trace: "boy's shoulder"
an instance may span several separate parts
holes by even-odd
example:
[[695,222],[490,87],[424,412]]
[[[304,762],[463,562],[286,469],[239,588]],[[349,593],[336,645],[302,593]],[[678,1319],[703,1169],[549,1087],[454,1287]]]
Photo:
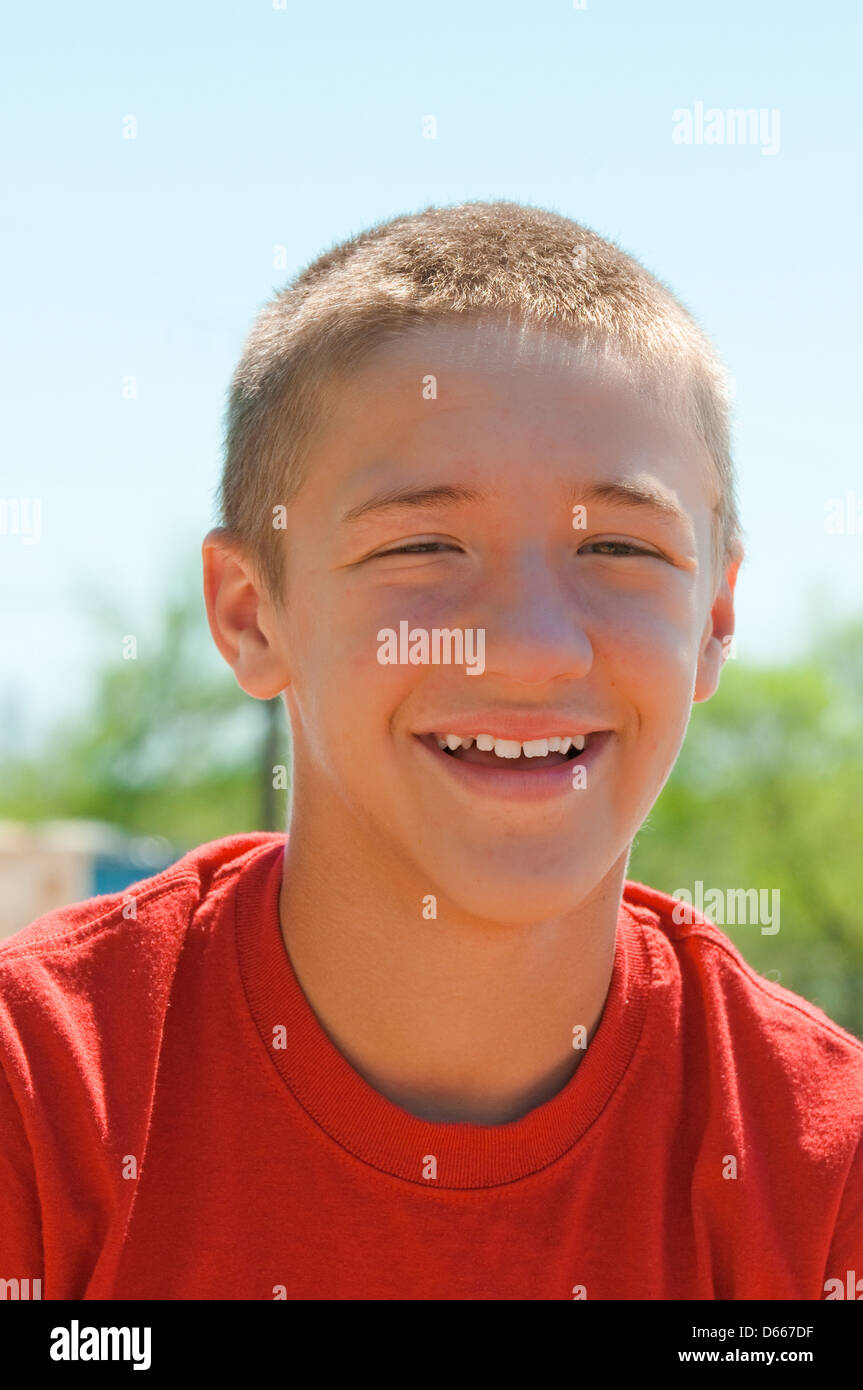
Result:
[[[148,1108],[155,1089],[167,1022],[183,966],[188,963],[202,990],[221,991],[226,981],[209,977],[230,956],[228,934],[232,895],[243,868],[285,837],[249,833],[203,844],[164,870],[117,893],[95,897],[48,913],[0,943],[0,1091],[30,1116],[31,1138],[50,1147],[49,1133],[61,1126],[69,1144],[83,1144],[94,1130],[107,1142],[110,1133],[137,1134],[139,1145],[145,1143]],[[49,1096],[54,1118],[49,1120],[45,1107]],[[0,1128],[12,1121],[0,1110]]]
[[653,970],[667,992],[671,1008],[677,1009],[687,1048],[721,1049],[725,1065],[733,1067],[735,1057],[747,1063],[746,1071],[764,1081],[771,1075],[782,1079],[801,1095],[809,1095],[820,1103],[841,1103],[845,1112],[863,1116],[863,1042],[812,1003],[775,980],[761,975],[746,961],[730,937],[702,912],[659,890],[628,879],[624,889],[624,902],[652,944]]
[[189,929],[203,909],[214,912],[250,859],[264,848],[285,840],[284,834],[250,833],[230,836],[202,844],[157,874],[133,883],[121,891],[93,897],[48,912],[0,942],[0,996],[10,1003],[19,991],[27,995],[40,982],[47,987],[50,978],[75,984],[76,992],[87,984],[90,966],[137,957],[148,960],[162,974],[177,957]]

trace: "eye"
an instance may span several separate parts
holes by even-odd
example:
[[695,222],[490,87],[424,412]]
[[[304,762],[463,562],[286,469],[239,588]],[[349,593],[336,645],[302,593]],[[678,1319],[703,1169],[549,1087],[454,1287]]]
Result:
[[609,540],[602,540],[588,543],[580,548],[579,554],[592,550],[604,555],[641,556],[660,559],[664,558],[658,552],[641,547],[628,542]]
[[381,558],[386,555],[432,553],[436,550],[453,550],[457,547],[441,542],[430,541],[426,542],[411,543],[381,553],[371,558]]

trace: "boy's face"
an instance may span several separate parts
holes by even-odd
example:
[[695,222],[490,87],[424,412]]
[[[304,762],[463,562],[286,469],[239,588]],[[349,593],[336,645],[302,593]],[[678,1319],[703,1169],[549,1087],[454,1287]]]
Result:
[[[311,446],[305,482],[287,511],[285,606],[264,619],[273,674],[287,689],[294,745],[295,811],[307,843],[319,843],[336,872],[349,833],[386,869],[482,918],[518,923],[558,916],[583,902],[624,858],[676,760],[694,700],[708,698],[718,681],[722,639],[731,629],[731,583],[713,604],[709,456],[685,426],[662,415],[632,389],[566,363],[566,345],[538,334],[452,321],[378,350],[337,395]],[[484,671],[470,675],[468,665],[380,663],[380,632],[484,629]],[[563,765],[561,755],[514,761],[440,751],[434,734],[489,734],[522,741],[586,733],[585,755]],[[424,502],[384,508],[368,505],[402,488],[430,493]],[[573,529],[573,505],[586,506],[586,526]],[[659,503],[628,501],[635,490]]]

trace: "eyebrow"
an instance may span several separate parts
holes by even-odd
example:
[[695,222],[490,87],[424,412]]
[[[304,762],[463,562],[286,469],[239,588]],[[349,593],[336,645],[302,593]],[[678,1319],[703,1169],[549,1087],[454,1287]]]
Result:
[[469,488],[462,485],[443,484],[419,488],[413,487],[393,488],[378,494],[345,512],[342,517],[342,523],[352,522],[372,512],[381,512],[404,508],[488,501],[490,495],[487,491]]
[[680,508],[665,491],[649,484],[643,485],[621,481],[606,483],[596,483],[573,493],[572,501],[583,503],[604,501],[619,506],[637,509],[649,509],[661,514],[669,519],[691,524],[689,515]]
[[[389,489],[347,510],[341,518],[342,523],[350,523],[370,514],[403,509],[488,502],[493,494],[489,490],[472,488],[457,484],[442,484],[419,488],[410,486]],[[570,500],[573,505],[602,502],[633,509],[648,509],[668,519],[691,524],[689,516],[661,489],[625,481],[595,483],[571,490]]]

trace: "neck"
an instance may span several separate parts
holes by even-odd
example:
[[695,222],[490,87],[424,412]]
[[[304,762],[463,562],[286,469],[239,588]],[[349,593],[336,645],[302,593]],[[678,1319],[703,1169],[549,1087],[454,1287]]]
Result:
[[[438,896],[436,919],[423,918],[421,905],[430,885],[418,886],[407,865],[391,863],[354,823],[334,834],[330,818],[324,844],[295,805],[280,894],[281,931],[296,977],[324,1030],[349,1063],[377,1092],[421,1119],[493,1125],[515,1121],[562,1090],[585,1053],[573,1040],[590,1041],[597,1028],[612,976],[618,911],[627,864],[624,854],[586,900],[558,918],[510,926],[465,915],[454,902]],[[322,874],[321,865],[338,866]]]

